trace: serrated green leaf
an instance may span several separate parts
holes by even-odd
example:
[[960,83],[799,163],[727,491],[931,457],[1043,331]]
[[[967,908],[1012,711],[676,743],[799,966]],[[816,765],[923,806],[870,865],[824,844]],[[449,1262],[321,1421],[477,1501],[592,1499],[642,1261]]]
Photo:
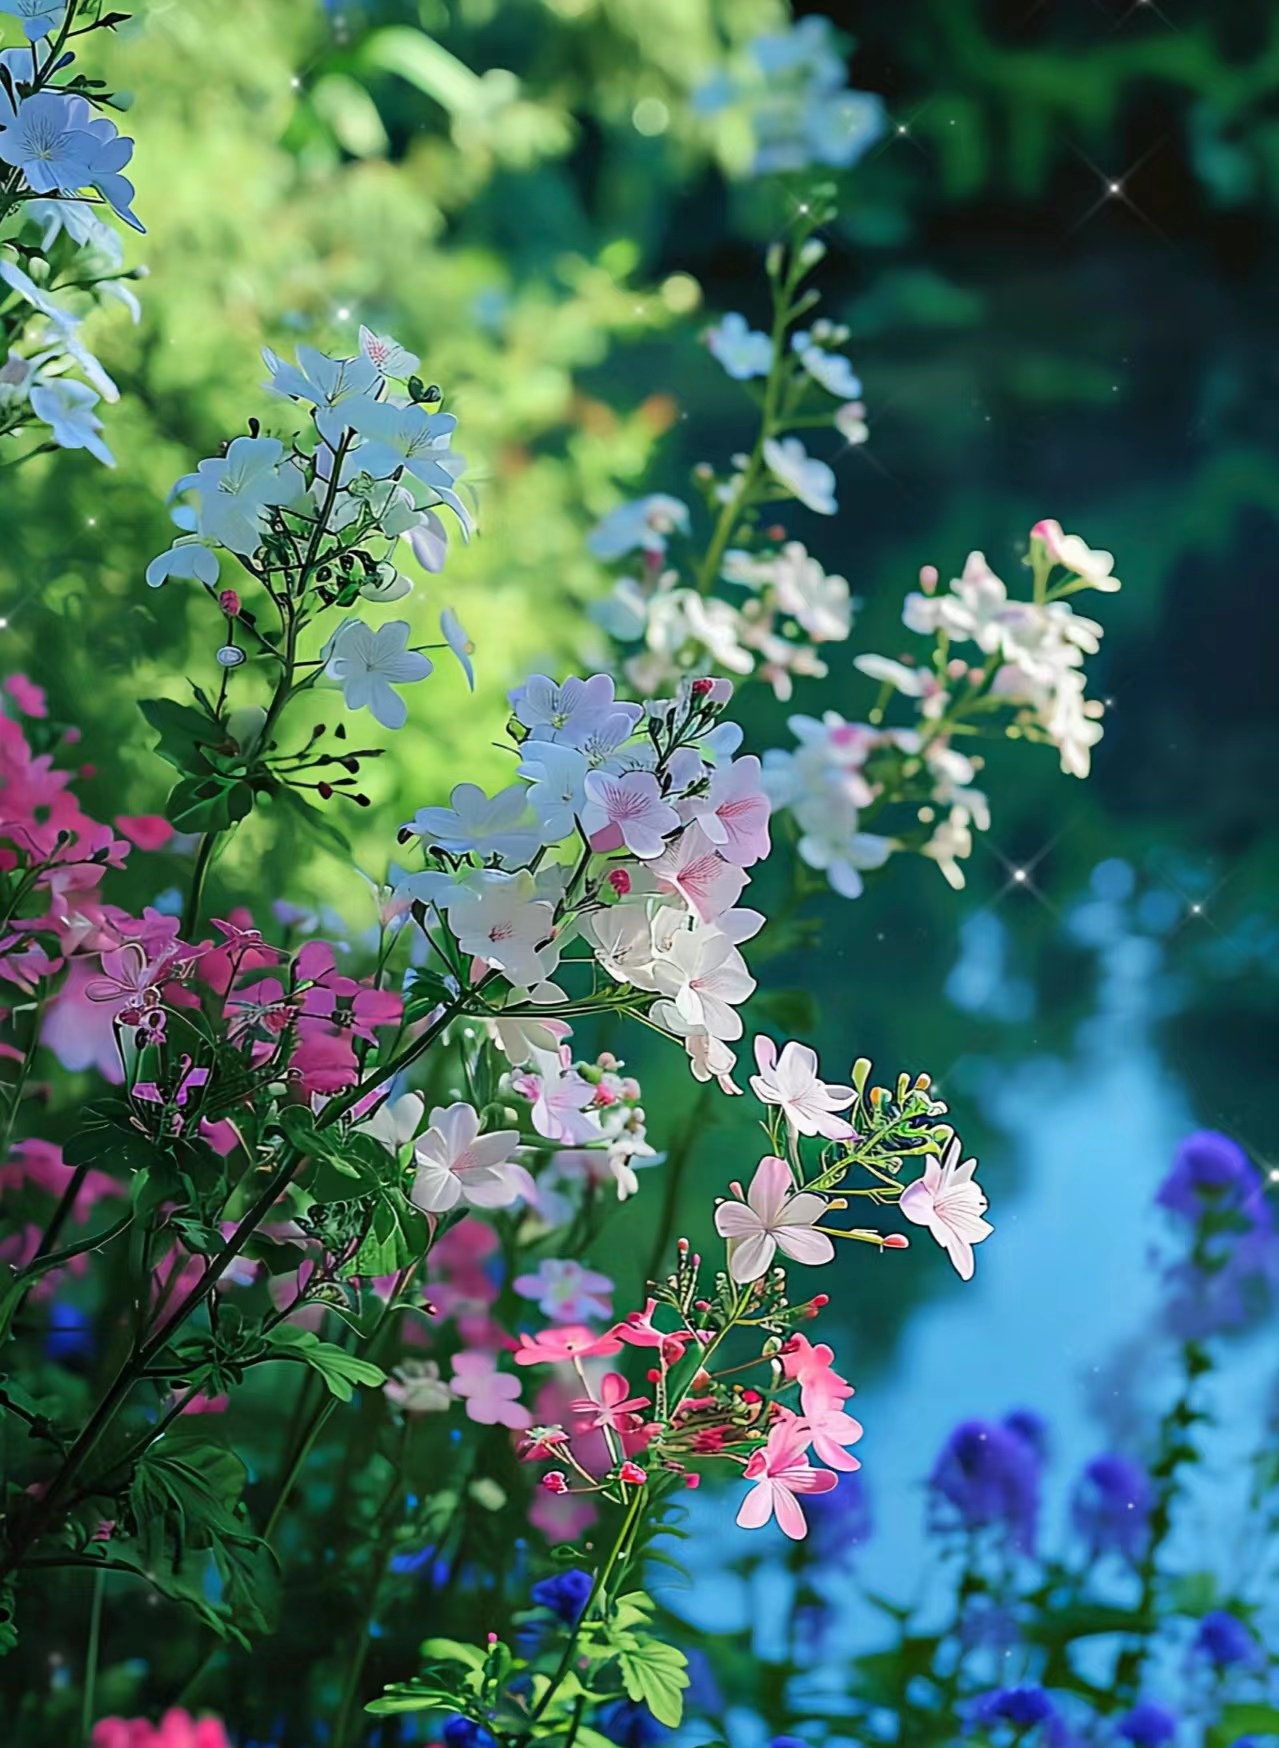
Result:
[[351,1401],[358,1385],[376,1387],[385,1382],[386,1374],[377,1366],[348,1352],[335,1344],[323,1341],[312,1332],[287,1323],[281,1323],[270,1332],[269,1339],[279,1358],[295,1360],[308,1365],[321,1377],[329,1391],[341,1401]]
[[619,1653],[618,1662],[627,1693],[631,1699],[645,1703],[656,1720],[674,1729],[681,1723],[683,1711],[683,1691],[689,1684],[687,1661],[683,1652],[676,1647],[656,1640],[639,1643]]

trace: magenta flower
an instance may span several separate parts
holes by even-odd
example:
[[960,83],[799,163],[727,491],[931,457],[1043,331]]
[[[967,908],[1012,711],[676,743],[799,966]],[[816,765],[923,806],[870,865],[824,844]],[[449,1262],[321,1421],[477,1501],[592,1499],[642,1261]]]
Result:
[[604,1318],[611,1314],[612,1282],[609,1277],[588,1269],[574,1259],[544,1259],[535,1272],[517,1277],[513,1283],[515,1291],[523,1297],[535,1301],[546,1316],[559,1323],[580,1323],[583,1318],[594,1316]]
[[815,1265],[831,1261],[835,1252],[829,1235],[813,1229],[826,1210],[826,1200],[812,1192],[795,1193],[791,1170],[784,1160],[770,1155],[760,1161],[745,1197],[737,1184],[733,1186],[740,1200],[721,1203],[715,1213],[716,1232],[730,1241],[729,1272],[734,1281],[745,1284],[758,1279],[768,1270],[778,1249],[795,1261]]
[[584,782],[586,801],[581,817],[581,826],[595,851],[606,852],[624,847],[642,860],[653,860],[663,853],[665,837],[680,828],[680,816],[663,798],[656,776],[650,771],[636,770],[617,776],[598,771],[587,772]]
[[183,1709],[173,1708],[165,1713],[157,1726],[143,1719],[106,1718],[94,1727],[90,1748],[232,1748],[222,1722],[212,1717],[196,1719]]
[[775,1517],[779,1528],[792,1540],[802,1540],[808,1533],[798,1494],[828,1492],[837,1485],[837,1476],[828,1469],[814,1469],[806,1454],[809,1436],[802,1423],[794,1419],[780,1420],[771,1430],[766,1445],[753,1453],[744,1470],[744,1478],[755,1483],[739,1508],[736,1521],[743,1528],[761,1528]]
[[520,1432],[532,1425],[533,1416],[518,1400],[521,1386],[519,1380],[512,1375],[498,1371],[495,1356],[481,1352],[462,1352],[454,1358],[451,1385],[454,1394],[466,1400],[466,1413],[471,1420],[484,1425],[499,1424]]
[[961,1144],[958,1135],[952,1136],[941,1159],[930,1157],[923,1175],[905,1188],[900,1199],[901,1212],[913,1223],[925,1226],[948,1254],[961,1279],[972,1279],[975,1265],[973,1247],[991,1234],[993,1226],[982,1217],[989,1203],[973,1178],[977,1163],[974,1158],[960,1163]]

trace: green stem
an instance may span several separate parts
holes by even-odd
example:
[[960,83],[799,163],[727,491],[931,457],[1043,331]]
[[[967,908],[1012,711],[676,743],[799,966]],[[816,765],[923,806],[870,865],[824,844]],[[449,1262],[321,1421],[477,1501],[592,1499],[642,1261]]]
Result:
[[96,1688],[106,1576],[106,1570],[104,1566],[95,1573],[90,1611],[88,1639],[86,1648],[85,1671],[80,1730],[82,1741],[88,1743],[94,1722]]

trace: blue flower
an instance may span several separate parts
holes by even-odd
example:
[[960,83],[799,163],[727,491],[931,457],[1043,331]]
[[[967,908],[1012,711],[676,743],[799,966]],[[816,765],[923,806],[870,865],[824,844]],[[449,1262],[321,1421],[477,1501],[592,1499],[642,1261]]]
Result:
[[45,1338],[45,1351],[50,1359],[65,1364],[89,1357],[94,1349],[92,1326],[87,1314],[78,1307],[56,1300],[51,1307],[49,1328]]
[[440,1733],[446,1748],[497,1748],[495,1737],[487,1728],[464,1716],[454,1715],[446,1720]]
[[718,324],[707,331],[706,339],[710,352],[734,381],[768,376],[773,360],[773,344],[768,334],[751,329],[745,317],[740,312],[727,312]]
[[1238,1144],[1219,1132],[1208,1130],[1193,1133],[1182,1141],[1169,1171],[1157,1193],[1156,1200],[1163,1206],[1193,1221],[1210,1211],[1237,1213],[1251,1229],[1271,1227],[1271,1211],[1264,1197],[1261,1175]]
[[1093,1558],[1110,1551],[1133,1563],[1140,1559],[1148,1538],[1150,1513],[1154,1502],[1154,1491],[1148,1476],[1140,1465],[1120,1455],[1106,1454],[1093,1459],[1084,1469],[1072,1502],[1072,1518],[1077,1530],[1087,1543]]
[[1119,1735],[1134,1744],[1134,1748],[1159,1748],[1173,1740],[1176,1732],[1176,1719],[1174,1715],[1154,1702],[1141,1701],[1119,1721],[1116,1727]]
[[534,1584],[531,1591],[532,1601],[552,1611],[560,1620],[572,1626],[580,1619],[593,1586],[593,1576],[584,1570],[573,1568]]
[[1020,1686],[991,1690],[972,1699],[963,1707],[966,1730],[991,1727],[1000,1723],[1009,1724],[1018,1736],[1042,1725],[1060,1725],[1059,1716],[1051,1698],[1042,1688],[1035,1686]]
[[963,1421],[950,1436],[927,1482],[943,1528],[949,1520],[966,1529],[999,1527],[1008,1534],[1016,1547],[1028,1553],[1033,1549],[1038,1506],[1041,1459],[1033,1447],[1007,1426],[980,1420]]
[[[618,1698],[601,1707],[596,1716],[596,1728],[621,1748],[653,1748],[670,1734],[669,1730],[655,1719],[645,1704],[625,1698]],[[449,1744],[449,1748],[470,1748],[467,1744]]]
[[1218,1668],[1255,1662],[1258,1652],[1257,1643],[1250,1630],[1236,1615],[1224,1610],[1213,1610],[1202,1618],[1193,1647]]

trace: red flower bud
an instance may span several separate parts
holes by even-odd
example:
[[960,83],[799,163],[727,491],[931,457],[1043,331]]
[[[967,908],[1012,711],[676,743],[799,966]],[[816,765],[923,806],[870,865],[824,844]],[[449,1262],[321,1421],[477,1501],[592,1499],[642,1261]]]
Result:
[[236,590],[229,588],[221,591],[218,596],[218,605],[227,617],[232,618],[238,616],[241,610],[241,600]]
[[647,1479],[646,1471],[633,1461],[627,1460],[621,1466],[618,1472],[619,1481],[635,1485],[643,1485]]
[[903,1250],[909,1247],[909,1238],[903,1234],[889,1234],[882,1239],[883,1247],[896,1250]]
[[565,1494],[569,1491],[566,1475],[562,1470],[550,1470],[541,1479],[541,1487],[548,1492],[557,1495]]
[[608,873],[607,882],[619,898],[627,896],[631,892],[632,884],[629,872],[623,868],[615,868]]

